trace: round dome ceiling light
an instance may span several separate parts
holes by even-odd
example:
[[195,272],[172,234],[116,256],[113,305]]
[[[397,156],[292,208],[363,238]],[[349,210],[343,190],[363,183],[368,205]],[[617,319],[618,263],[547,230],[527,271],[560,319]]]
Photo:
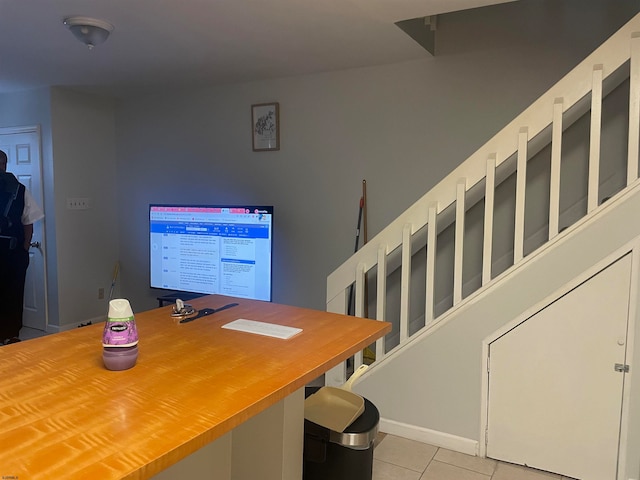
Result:
[[100,44],[107,40],[110,34],[114,29],[113,25],[105,21],[87,17],[75,16],[65,18],[63,22],[77,39],[87,46],[91,50],[95,46]]

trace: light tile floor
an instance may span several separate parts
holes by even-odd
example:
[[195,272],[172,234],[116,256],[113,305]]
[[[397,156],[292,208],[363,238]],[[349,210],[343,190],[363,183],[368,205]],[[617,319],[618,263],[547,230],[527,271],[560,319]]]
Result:
[[380,434],[374,451],[373,480],[572,480],[567,477],[501,462],[490,459],[471,456],[455,452],[427,444],[391,435]]

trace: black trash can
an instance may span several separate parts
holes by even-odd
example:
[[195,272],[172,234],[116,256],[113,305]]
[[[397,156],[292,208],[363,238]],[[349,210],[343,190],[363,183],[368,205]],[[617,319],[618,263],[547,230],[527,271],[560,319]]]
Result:
[[[378,431],[379,419],[379,412],[373,403],[365,398],[365,408],[362,414],[342,432],[336,432],[307,420],[304,423],[304,459],[303,480],[372,480],[374,442]],[[321,387],[306,387],[305,392],[305,398],[314,393]]]

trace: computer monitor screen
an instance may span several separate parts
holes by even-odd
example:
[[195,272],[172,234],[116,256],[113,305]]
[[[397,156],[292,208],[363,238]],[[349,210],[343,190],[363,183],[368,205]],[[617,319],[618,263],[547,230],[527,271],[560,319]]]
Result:
[[150,204],[149,209],[150,266],[150,287],[183,292],[210,294],[214,293],[244,298],[271,301],[271,284],[273,229],[273,206],[170,205],[164,204]]

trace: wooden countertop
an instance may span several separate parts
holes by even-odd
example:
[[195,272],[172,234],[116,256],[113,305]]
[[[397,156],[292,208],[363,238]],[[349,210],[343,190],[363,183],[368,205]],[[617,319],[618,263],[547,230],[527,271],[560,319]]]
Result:
[[[126,371],[109,371],[102,365],[102,323],[1,347],[0,355],[0,476],[14,476],[20,479],[145,479],[167,468],[313,380],[391,330],[389,323],[276,304],[211,295],[190,301],[195,308],[216,307],[236,301],[239,306],[183,324],[170,317],[171,306],[135,314],[139,337],[139,356],[136,366]],[[224,329],[220,326],[238,318],[242,318],[302,328],[303,332],[288,340],[284,340]]]

